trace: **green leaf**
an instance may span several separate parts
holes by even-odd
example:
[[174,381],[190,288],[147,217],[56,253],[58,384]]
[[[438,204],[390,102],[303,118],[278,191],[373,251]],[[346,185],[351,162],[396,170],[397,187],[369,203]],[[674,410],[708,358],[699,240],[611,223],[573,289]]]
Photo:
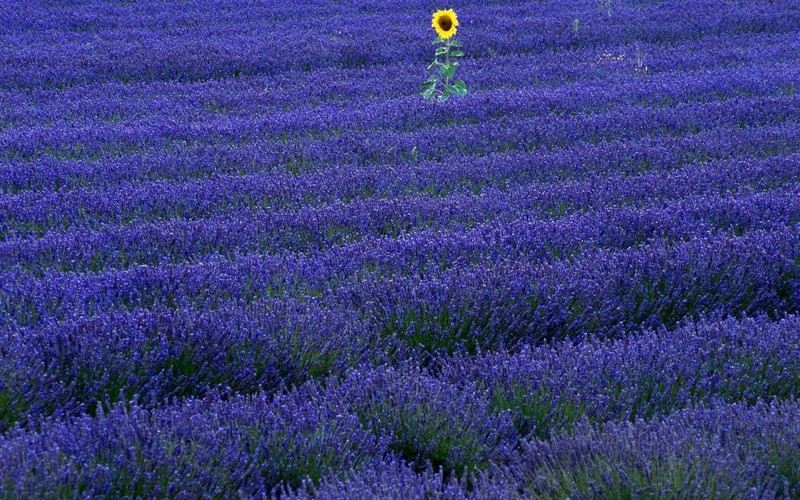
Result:
[[435,44],[440,43],[444,41],[441,37],[438,37],[431,43]]
[[462,57],[464,56],[464,52],[460,51],[453,51],[451,55],[455,57]]
[[459,79],[454,82],[454,85],[455,87],[463,89],[465,92],[467,89],[467,87],[464,81]]
[[453,63],[445,65],[439,67],[439,73],[443,76],[447,78],[450,78],[454,76],[455,71],[456,67]]
[[439,64],[438,58],[437,60],[436,58],[427,68],[428,71],[434,67]]
[[428,99],[432,99],[434,95],[436,89],[435,86],[432,86],[426,90],[422,93],[423,98]]
[[453,39],[450,43],[451,46],[457,47],[461,47],[463,45],[459,42],[454,40]]
[[449,49],[446,47],[440,47],[436,49],[435,54],[437,56],[442,55],[447,53]]
[[459,87],[455,85],[446,84],[444,85],[446,93],[461,96],[465,95],[467,93],[466,88]]
[[437,75],[433,74],[426,80],[425,80],[424,84],[426,84],[435,83],[439,81],[439,77]]

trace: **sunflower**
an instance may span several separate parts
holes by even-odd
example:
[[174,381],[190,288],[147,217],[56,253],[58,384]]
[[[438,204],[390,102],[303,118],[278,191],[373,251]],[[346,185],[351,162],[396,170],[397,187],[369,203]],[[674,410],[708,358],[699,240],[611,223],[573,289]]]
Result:
[[443,10],[436,11],[433,15],[432,26],[435,30],[441,39],[445,40],[455,35],[457,26],[459,25],[456,13],[451,9]]

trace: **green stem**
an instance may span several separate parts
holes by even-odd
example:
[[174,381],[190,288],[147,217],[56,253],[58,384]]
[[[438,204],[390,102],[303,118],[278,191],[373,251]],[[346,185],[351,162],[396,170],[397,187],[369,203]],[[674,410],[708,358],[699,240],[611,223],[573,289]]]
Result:
[[[446,43],[447,48],[446,57],[446,65],[450,66],[450,49],[452,48],[450,39]],[[449,86],[449,77],[445,76],[445,84]]]

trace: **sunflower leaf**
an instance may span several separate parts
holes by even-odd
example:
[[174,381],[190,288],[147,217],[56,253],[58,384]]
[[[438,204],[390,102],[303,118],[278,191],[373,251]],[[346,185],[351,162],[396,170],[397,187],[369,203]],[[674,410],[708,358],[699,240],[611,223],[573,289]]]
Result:
[[[453,94],[460,96],[466,95],[467,91],[466,87],[463,81],[458,80],[455,85],[447,85],[447,90]],[[458,85],[459,81],[462,85]]]
[[435,44],[440,43],[444,41],[441,37],[438,37],[431,43]]
[[454,64],[450,63],[451,64],[444,65],[439,67],[439,73],[443,76],[447,78],[450,78],[454,76],[455,70],[456,68]]
[[427,99],[431,99],[433,96],[435,92],[435,86],[431,86],[426,90],[422,93],[423,98]]
[[450,42],[450,45],[456,47],[460,47],[463,45],[459,42],[454,40]]
[[467,91],[466,88],[460,87],[459,86],[446,84],[445,87],[447,92],[450,94],[461,96],[466,95]]
[[436,60],[431,63],[427,68],[428,71],[434,67],[439,64],[439,62],[437,58]]
[[439,47],[441,48],[437,48],[435,54],[436,56],[445,54],[450,50],[446,47]]
[[464,52],[460,51],[454,51],[450,54],[455,57],[462,57],[464,56]]
[[454,87],[458,88],[463,89],[464,93],[466,93],[467,89],[467,87],[464,81],[459,79],[454,82]]

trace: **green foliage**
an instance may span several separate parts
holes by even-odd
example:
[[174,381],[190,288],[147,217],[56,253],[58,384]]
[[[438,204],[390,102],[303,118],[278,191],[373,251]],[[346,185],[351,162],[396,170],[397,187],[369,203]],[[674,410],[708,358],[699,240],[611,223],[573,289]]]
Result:
[[21,421],[30,408],[30,403],[24,400],[21,395],[9,388],[0,388],[0,432],[4,432],[13,426],[17,422]]
[[[550,498],[661,498],[667,491],[676,498],[690,498],[699,492],[716,492],[716,477],[707,470],[707,466],[670,458],[649,464],[649,470],[629,464],[621,465],[600,457],[593,457],[575,468],[567,468],[561,465],[545,468],[542,472],[539,482],[550,486],[543,489]],[[528,494],[543,494],[536,487]]]
[[453,39],[445,40],[438,37],[432,43],[439,45],[436,49],[434,61],[428,65],[427,70],[434,70],[433,74],[421,84],[421,94],[425,100],[444,102],[451,96],[462,96],[467,94],[467,87],[463,80],[455,80],[455,73],[459,64],[457,59],[464,56],[464,52],[458,49],[462,47],[461,43]]
[[517,431],[523,436],[532,436],[542,439],[547,439],[552,431],[560,431],[565,428],[569,428],[585,415],[586,409],[583,405],[553,393],[543,387],[532,389],[515,384],[505,387],[496,387],[492,390],[490,400],[490,408],[495,413],[508,412]]

